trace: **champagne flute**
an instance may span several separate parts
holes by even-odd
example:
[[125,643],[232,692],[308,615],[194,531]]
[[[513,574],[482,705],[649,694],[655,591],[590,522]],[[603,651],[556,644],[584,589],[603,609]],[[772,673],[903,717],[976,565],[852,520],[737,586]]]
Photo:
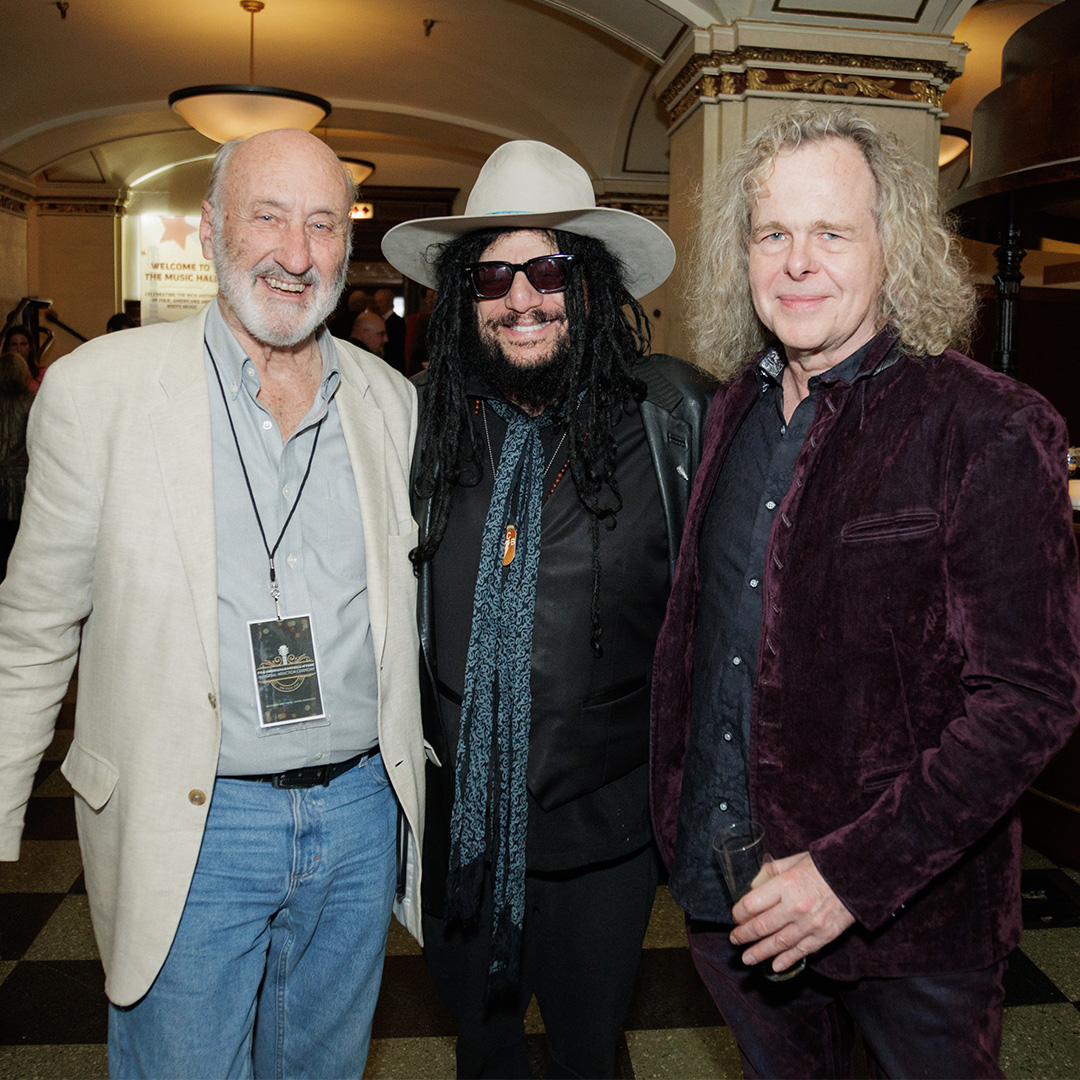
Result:
[[[719,830],[713,837],[713,847],[733,904],[750,890],[764,863],[772,861],[771,856],[767,853],[764,826],[758,821],[738,819],[731,824]],[[761,972],[771,982],[781,982],[795,977],[805,969],[806,957],[782,972],[768,970]]]

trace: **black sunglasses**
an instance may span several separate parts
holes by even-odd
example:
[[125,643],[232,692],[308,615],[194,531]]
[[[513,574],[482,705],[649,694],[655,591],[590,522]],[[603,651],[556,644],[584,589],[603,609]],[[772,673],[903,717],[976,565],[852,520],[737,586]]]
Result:
[[510,291],[516,272],[521,271],[535,290],[545,294],[560,292],[566,288],[574,256],[563,254],[554,254],[537,257],[520,264],[498,261],[480,262],[466,267],[476,299],[496,299],[506,296]]

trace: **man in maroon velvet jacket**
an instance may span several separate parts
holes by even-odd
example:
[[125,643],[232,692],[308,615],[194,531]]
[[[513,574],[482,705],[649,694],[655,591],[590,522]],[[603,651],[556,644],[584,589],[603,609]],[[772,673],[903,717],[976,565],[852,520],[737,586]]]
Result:
[[[947,348],[967,337],[975,298],[942,223],[930,177],[893,141],[852,111],[803,108],[777,117],[727,165],[707,200],[695,307],[699,350],[726,384],[713,402],[655,669],[652,786],[654,825],[675,897],[687,911],[691,950],[700,973],[737,1038],[747,1076],[848,1076],[854,1021],[862,1030],[873,1076],[997,1076],[1006,957],[1020,939],[1020,831],[1015,801],[1074,729],[1080,708],[1080,586],[1065,475],[1067,435],[1059,415],[1034,391]],[[773,861],[738,904],[727,895],[710,846],[715,833],[748,816],[763,822]],[[787,972],[807,957],[808,967],[789,982],[767,982],[762,971]]]

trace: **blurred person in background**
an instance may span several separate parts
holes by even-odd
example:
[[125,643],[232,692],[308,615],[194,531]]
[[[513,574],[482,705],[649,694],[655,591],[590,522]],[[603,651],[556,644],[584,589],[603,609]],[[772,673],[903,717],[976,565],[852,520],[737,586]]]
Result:
[[44,371],[44,367],[40,362],[40,356],[37,344],[32,334],[25,326],[14,326],[8,331],[3,344],[2,353],[13,352],[23,357],[28,367],[30,380],[29,389],[31,394],[37,393]]
[[368,351],[381,358],[385,358],[384,351],[387,345],[388,336],[384,321],[376,312],[364,311],[357,315],[352,327],[349,340],[354,344]]
[[134,328],[136,324],[132,318],[126,313],[120,312],[111,316],[107,322],[106,329],[106,333],[112,333],[127,329]]
[[385,325],[386,341],[382,355],[387,363],[399,371],[405,373],[405,320],[394,311],[394,291],[388,288],[379,288],[374,294],[374,310],[382,319]]
[[26,428],[29,409],[34,397],[29,389],[30,371],[25,358],[20,353],[9,351],[0,355],[0,577],[4,576],[8,557],[18,529],[28,464],[26,445]]

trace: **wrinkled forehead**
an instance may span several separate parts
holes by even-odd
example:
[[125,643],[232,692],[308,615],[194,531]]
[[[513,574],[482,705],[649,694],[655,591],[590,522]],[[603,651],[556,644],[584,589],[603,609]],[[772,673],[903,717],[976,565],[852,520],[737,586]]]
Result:
[[791,176],[803,176],[798,189],[806,196],[813,194],[820,198],[835,197],[843,201],[850,212],[860,211],[864,205],[876,217],[880,191],[876,176],[862,148],[851,139],[833,135],[783,144],[773,154],[765,155],[746,175],[742,183],[747,226],[755,216],[762,201],[771,195],[770,183],[778,169],[787,177],[789,191]]
[[303,132],[286,131],[254,136],[237,146],[227,164],[223,184],[226,199],[241,203],[264,200],[274,202],[302,202],[338,214],[348,212],[352,195],[345,171],[336,157],[324,144]]

